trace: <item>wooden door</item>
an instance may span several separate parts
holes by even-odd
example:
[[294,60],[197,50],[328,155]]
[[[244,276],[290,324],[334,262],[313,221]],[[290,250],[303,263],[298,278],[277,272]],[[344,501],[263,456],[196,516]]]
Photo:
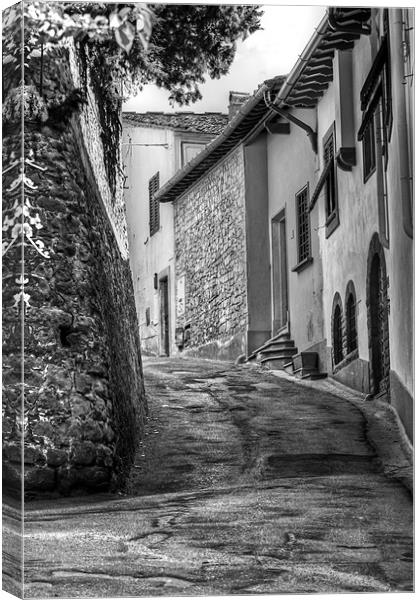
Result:
[[389,370],[390,366],[389,343],[388,308],[387,281],[385,266],[382,262],[379,255],[375,254],[371,263],[370,282],[370,320],[371,324],[370,335],[372,380],[373,394],[378,395],[388,395],[389,389]]
[[161,345],[161,355],[169,356],[169,304],[168,281],[168,277],[165,277],[159,280],[160,306],[160,323]]
[[286,226],[285,211],[283,210],[272,219],[272,259],[273,321],[273,336],[288,325],[289,308],[288,303],[288,283],[287,260],[286,231]]

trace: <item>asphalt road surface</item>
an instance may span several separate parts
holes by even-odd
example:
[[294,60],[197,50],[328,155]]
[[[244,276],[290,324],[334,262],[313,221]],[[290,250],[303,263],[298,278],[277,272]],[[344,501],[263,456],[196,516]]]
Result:
[[26,508],[25,533],[26,597],[161,596],[272,593],[380,592],[412,590],[412,496],[391,468],[386,475],[374,444],[369,440],[369,426],[363,411],[356,403],[273,376],[263,370],[213,361],[177,359],[146,359],[145,374],[150,410],[145,439],[140,447],[125,495],[29,502]]

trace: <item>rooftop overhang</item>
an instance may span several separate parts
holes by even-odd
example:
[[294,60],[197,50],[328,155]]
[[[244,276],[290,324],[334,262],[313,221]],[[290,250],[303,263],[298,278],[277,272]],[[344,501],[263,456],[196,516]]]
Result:
[[256,92],[241,108],[222,133],[188,164],[174,175],[155,195],[160,202],[167,202],[175,200],[187,190],[229,152],[271,120],[277,112],[265,104],[267,97],[274,98],[273,104],[285,108],[315,108],[333,78],[333,59],[335,50],[347,50],[352,48],[361,35],[370,34],[371,8],[329,8],[297,62],[287,77],[277,77],[263,83]]
[[359,39],[361,35],[369,35],[371,31],[369,22],[371,15],[371,8],[362,8],[332,7],[328,11],[315,31],[312,37],[287,78],[274,101],[274,104],[299,108],[314,108],[333,78],[333,59],[335,50],[349,50],[353,48],[355,41]]
[[222,133],[217,137],[200,153],[179,171],[157,192],[156,197],[160,202],[171,202],[180,196],[204,174],[212,168],[216,163],[237,146],[268,119],[275,114],[265,105],[264,94],[268,91],[277,93],[286,77],[276,77],[263,83],[249,100],[244,103]]

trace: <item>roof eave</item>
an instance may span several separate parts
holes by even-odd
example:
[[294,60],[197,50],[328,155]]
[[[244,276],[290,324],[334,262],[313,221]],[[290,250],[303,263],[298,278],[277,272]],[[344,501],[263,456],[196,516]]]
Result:
[[323,96],[326,82],[333,81],[333,58],[336,50],[351,50],[361,35],[369,35],[372,27],[367,22],[371,16],[371,10],[367,7],[362,7],[355,9],[344,7],[330,7],[326,13],[294,66],[284,82],[273,103],[280,107],[293,106],[305,108],[313,108]]
[[[271,90],[274,86],[277,78],[267,81],[263,83],[249,100],[241,106],[236,114],[223,131],[200,153],[179,171],[157,192],[155,197],[162,203],[173,201],[191,187],[193,182],[186,184],[185,189],[175,194],[170,194],[174,187],[181,183],[183,179],[193,172],[195,168],[199,165],[227,140],[237,128],[259,103],[263,98],[265,92]],[[267,115],[263,118],[266,119],[271,110],[267,108]],[[218,158],[215,163],[219,160]]]

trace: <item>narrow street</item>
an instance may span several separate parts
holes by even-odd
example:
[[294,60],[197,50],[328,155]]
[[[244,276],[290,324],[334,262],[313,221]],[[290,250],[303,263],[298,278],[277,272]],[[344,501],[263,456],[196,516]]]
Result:
[[259,369],[206,360],[144,359],[144,371],[150,410],[145,439],[138,452],[126,495],[30,502],[25,507],[25,597],[157,596],[272,593],[373,592],[412,590],[412,501],[410,492],[398,479],[386,476],[373,445],[369,441],[367,420],[356,403],[282,379]]

